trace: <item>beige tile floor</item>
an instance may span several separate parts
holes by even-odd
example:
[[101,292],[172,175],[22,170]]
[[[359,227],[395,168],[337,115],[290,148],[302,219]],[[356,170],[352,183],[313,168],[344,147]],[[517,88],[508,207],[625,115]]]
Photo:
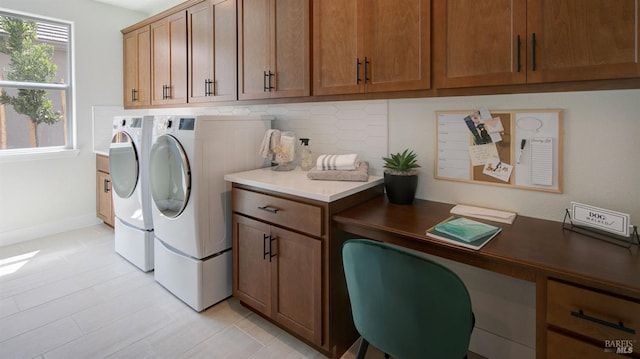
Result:
[[[231,298],[201,313],[196,313],[155,282],[152,273],[143,273],[114,252],[113,230],[103,224],[0,248],[0,358],[137,358],[325,358],[321,354],[244,307],[235,299]],[[383,354],[371,346],[366,358],[374,359],[383,358]],[[349,359],[355,358],[356,344],[342,358]]]

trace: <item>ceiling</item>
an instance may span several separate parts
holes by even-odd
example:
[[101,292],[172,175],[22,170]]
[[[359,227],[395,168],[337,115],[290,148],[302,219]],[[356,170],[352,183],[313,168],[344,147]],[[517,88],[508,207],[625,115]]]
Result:
[[178,4],[184,2],[184,0],[92,0],[99,2],[144,13],[151,15],[160,12]]

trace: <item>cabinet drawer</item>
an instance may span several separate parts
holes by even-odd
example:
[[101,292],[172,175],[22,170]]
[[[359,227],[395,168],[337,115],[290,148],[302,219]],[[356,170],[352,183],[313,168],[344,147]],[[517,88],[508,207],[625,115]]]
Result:
[[[604,347],[605,340],[631,340],[640,343],[640,303],[634,302],[551,280],[547,284],[547,323],[594,339],[602,342]],[[640,353],[637,343],[634,347],[634,353]]]
[[96,155],[96,167],[97,171],[106,172],[104,173],[109,173],[109,160],[108,156],[98,155]]
[[233,188],[233,207],[234,211],[284,227],[293,229],[319,237],[322,235],[322,208],[308,204],[298,202],[281,198],[245,190]]
[[604,345],[599,347],[590,343],[587,343],[571,337],[552,331],[547,331],[547,352],[546,359],[572,359],[595,358],[608,358],[613,359],[617,357],[608,352],[605,352]]

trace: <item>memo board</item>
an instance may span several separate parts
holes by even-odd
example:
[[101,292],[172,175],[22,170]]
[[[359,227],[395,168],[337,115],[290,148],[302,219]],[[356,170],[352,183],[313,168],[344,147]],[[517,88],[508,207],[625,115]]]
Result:
[[483,109],[463,111],[436,111],[435,116],[436,151],[435,174],[436,179],[487,184],[558,193],[562,193],[562,110],[501,110],[491,111]]

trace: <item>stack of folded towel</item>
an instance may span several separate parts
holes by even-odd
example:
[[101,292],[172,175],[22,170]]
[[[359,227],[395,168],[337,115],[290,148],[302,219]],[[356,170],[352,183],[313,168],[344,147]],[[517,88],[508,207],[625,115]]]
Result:
[[318,157],[315,168],[311,169],[307,174],[308,179],[321,180],[357,181],[368,182],[368,163],[364,161],[359,161],[357,154],[334,155],[324,154]]

